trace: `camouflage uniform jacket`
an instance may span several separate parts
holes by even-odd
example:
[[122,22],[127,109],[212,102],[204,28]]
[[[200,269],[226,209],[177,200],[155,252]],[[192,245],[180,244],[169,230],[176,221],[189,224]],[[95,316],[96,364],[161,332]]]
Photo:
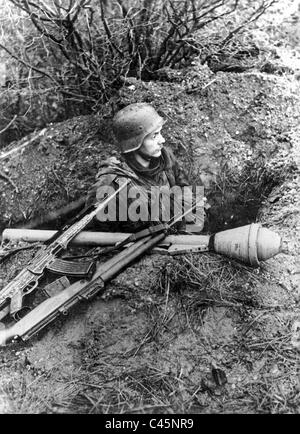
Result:
[[[165,186],[170,187],[177,186],[181,187],[189,185],[186,173],[179,165],[178,162],[170,149],[163,147],[161,157],[152,160],[149,169],[145,169],[134,160],[112,157],[101,162],[98,173],[96,177],[96,182],[88,194],[86,204],[87,206],[99,201],[99,190],[104,186],[111,186],[116,190],[120,186],[117,179],[124,178],[131,179],[131,184],[148,189],[152,186]],[[103,230],[122,230],[135,231],[141,228],[149,225],[142,224],[142,222],[114,222],[114,224],[101,222],[96,219],[95,223],[98,229]],[[123,206],[130,206],[130,199],[127,197],[127,201]],[[120,209],[118,204],[117,209]]]

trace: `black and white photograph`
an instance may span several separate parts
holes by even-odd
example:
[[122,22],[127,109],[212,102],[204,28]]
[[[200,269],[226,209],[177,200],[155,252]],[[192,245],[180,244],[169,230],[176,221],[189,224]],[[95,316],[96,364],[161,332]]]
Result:
[[100,415],[98,428],[107,431],[155,431],[200,432],[202,415],[269,415],[300,414],[300,0],[0,0],[0,415]]

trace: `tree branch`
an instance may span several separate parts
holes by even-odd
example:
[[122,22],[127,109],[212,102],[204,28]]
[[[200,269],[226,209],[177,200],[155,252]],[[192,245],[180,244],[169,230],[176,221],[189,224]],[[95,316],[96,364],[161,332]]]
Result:
[[101,2],[100,1],[101,15],[101,19],[103,23],[104,28],[109,41],[111,47],[115,49],[122,58],[124,57],[124,53],[120,50],[112,40],[112,35],[106,19],[104,13],[103,3]]
[[13,53],[6,47],[2,44],[0,42],[0,48],[1,48],[5,51],[13,58],[28,68],[37,72],[47,77],[57,85],[59,86],[59,83],[50,75],[46,72],[42,70],[31,65]]

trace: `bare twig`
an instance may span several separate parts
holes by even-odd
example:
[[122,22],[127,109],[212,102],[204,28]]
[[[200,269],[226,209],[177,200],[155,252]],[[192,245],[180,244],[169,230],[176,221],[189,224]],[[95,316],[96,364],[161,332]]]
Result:
[[16,119],[17,117],[17,115],[14,115],[14,116],[6,126],[5,128],[0,131],[0,134],[4,133],[13,123]]
[[0,48],[1,48],[5,51],[13,58],[28,68],[28,69],[33,70],[47,77],[52,81],[58,86],[60,86],[60,84],[49,74],[47,72],[35,67],[36,66],[31,65],[15,54],[10,50],[2,44],[0,42]]
[[33,248],[37,248],[41,247],[41,244],[39,243],[35,243],[29,246],[20,247],[9,250],[0,250],[0,263],[3,262],[10,257],[15,254],[21,251],[28,250]]
[[102,2],[101,3],[101,19],[103,23],[104,27],[105,30],[111,47],[115,49],[119,54],[121,57],[122,58],[124,57],[124,53],[119,49],[113,41],[112,39],[112,35],[108,24],[104,14],[104,8]]
[[13,187],[17,194],[19,192],[18,188],[15,183],[11,180],[11,178],[4,174],[0,172],[0,178],[4,179],[6,181]]
[[46,129],[47,128],[45,128],[40,131],[40,132],[36,134],[28,140],[26,141],[22,144],[0,155],[0,160],[8,157],[12,154],[16,152],[20,152],[22,150],[27,146],[45,133]]

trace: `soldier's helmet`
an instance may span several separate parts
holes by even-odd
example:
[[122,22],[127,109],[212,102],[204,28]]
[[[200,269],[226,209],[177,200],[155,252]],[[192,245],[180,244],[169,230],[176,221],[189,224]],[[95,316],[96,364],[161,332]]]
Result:
[[135,103],[127,106],[119,111],[114,117],[112,126],[114,134],[118,142],[118,144],[122,153],[128,153],[139,149],[141,146],[145,137],[152,132],[163,125],[165,121],[149,103]]

